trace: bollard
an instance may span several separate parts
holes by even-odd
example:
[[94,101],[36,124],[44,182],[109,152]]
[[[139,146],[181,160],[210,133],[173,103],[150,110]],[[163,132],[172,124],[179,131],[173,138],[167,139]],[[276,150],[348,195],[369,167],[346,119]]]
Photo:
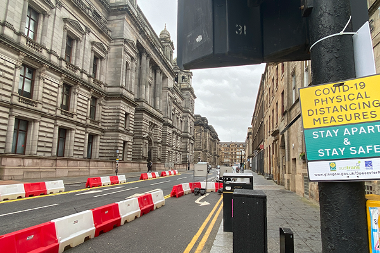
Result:
[[260,190],[251,190],[235,189],[233,195],[233,252],[236,253],[249,253],[253,252],[258,253],[267,253],[267,199],[265,193]]
[[293,232],[288,228],[279,228],[280,234],[280,253],[294,253],[294,239]]

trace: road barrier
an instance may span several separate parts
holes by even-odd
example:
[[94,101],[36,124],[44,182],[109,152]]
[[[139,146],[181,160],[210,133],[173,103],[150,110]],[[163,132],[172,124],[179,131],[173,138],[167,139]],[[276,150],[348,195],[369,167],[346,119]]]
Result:
[[156,178],[160,177],[159,173],[157,172],[152,172],[154,173]]
[[170,195],[172,197],[176,196],[176,198],[180,197],[184,195],[184,191],[182,185],[183,184],[178,184],[180,185],[174,185]]
[[71,246],[69,247],[74,247],[82,243],[87,239],[94,238],[95,234],[95,229],[92,212],[89,210],[74,214],[60,218],[52,220],[53,223],[55,223],[55,228],[57,236],[59,243],[59,252],[62,253],[66,247]]
[[52,194],[66,191],[64,185],[63,180],[58,180],[56,181],[51,181],[45,182],[47,193],[48,194]]
[[45,182],[37,182],[35,183],[25,183],[24,185],[25,193],[25,197],[37,196],[42,195],[46,195],[47,193],[46,185]]
[[218,191],[219,189],[223,189],[223,183],[221,183],[215,182],[215,191]]
[[99,236],[101,233],[105,233],[111,230],[115,227],[120,226],[121,219],[119,211],[119,208],[117,203],[107,205],[103,206],[93,209],[91,209],[92,211],[95,228],[96,228],[95,233],[95,237]]
[[130,198],[128,199],[123,201],[117,202],[121,219],[121,225],[124,225],[126,221],[127,222],[130,222],[134,220],[135,218],[139,218],[141,214],[141,211],[139,207],[138,199],[136,198]]
[[159,189],[155,190],[150,193],[152,196],[152,198],[154,206],[154,210],[161,207],[161,206],[165,205],[165,200],[163,195],[163,191]]
[[23,198],[25,197],[25,192],[24,185],[22,184],[14,184],[10,185],[0,185],[0,199],[1,201],[6,200],[10,200],[14,199]]
[[206,188],[206,192],[214,192],[216,191],[215,186],[215,182],[207,182]]
[[148,178],[148,177],[147,173],[142,173],[140,176],[140,180],[147,180]]
[[148,179],[152,179],[152,173],[147,173]]
[[41,224],[35,226],[24,229],[0,236],[0,248],[2,252],[58,252],[59,246],[58,240],[56,235],[55,226],[54,222],[49,222]]
[[110,181],[112,185],[115,184],[119,184],[119,181],[118,176],[110,176]]
[[149,212],[154,210],[154,206],[152,196],[151,194],[144,194],[138,197],[139,206],[141,211],[141,216],[145,214],[149,213]]
[[190,184],[188,183],[182,183],[182,188],[184,192],[185,195],[191,193],[192,192],[190,186]]
[[111,185],[110,177],[108,176],[104,176],[106,177],[100,177],[102,183],[102,187],[103,186]]
[[126,179],[125,175],[119,175],[118,177],[117,175],[120,185],[122,183],[126,183]]
[[86,188],[89,188],[102,186],[101,178],[99,177],[95,177],[91,178],[88,178],[86,184]]
[[[164,205],[165,201],[162,190],[157,189],[150,192],[115,203],[63,217],[35,226],[0,236],[0,246],[1,252],[38,252],[51,253],[62,252],[68,247],[74,247],[82,243],[87,239],[91,239],[111,230],[144,214],[146,214]],[[23,184],[20,184],[19,189],[24,188]],[[121,176],[122,181],[126,178]],[[14,185],[10,188],[14,189]]]

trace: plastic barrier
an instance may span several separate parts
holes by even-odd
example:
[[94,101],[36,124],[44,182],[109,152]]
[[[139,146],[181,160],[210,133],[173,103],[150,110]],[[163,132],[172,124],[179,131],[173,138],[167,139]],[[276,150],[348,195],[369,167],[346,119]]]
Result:
[[215,192],[216,191],[215,186],[215,182],[207,182],[207,189],[206,187],[207,190],[205,191],[210,192]]
[[110,185],[111,184],[110,177],[108,176],[104,177],[100,177],[102,185],[103,186]]
[[161,207],[161,206],[165,205],[165,200],[163,195],[163,191],[159,189],[152,191],[151,193],[154,206],[154,210]]
[[218,191],[219,189],[223,189],[223,183],[221,183],[215,182],[215,191]]
[[10,200],[14,199],[23,198],[25,197],[25,192],[24,185],[22,184],[14,184],[10,185],[0,185],[0,199],[1,201],[6,200]]
[[86,184],[86,188],[91,187],[89,188],[95,187],[102,186],[101,178],[99,177],[96,177],[92,178],[88,178]]
[[118,176],[110,176],[110,181],[112,185],[115,184],[119,184],[119,181]]
[[52,222],[48,222],[24,229],[0,236],[0,246],[1,252],[13,252],[17,253],[32,252],[44,252],[48,253],[53,252],[57,253],[59,249],[59,245],[55,229],[55,224]]
[[201,186],[202,189],[206,189],[206,182],[200,182]]
[[182,183],[182,187],[185,195],[188,194],[192,192],[190,186],[190,184],[188,183]]
[[125,175],[119,175],[118,178],[120,185],[122,183],[126,183],[126,179]]
[[182,184],[178,184],[180,185],[174,185],[170,195],[172,197],[176,196],[176,198],[180,197],[184,195],[184,191],[182,187]]
[[167,175],[173,175],[175,174],[171,171],[167,171]]
[[176,171],[175,169],[176,174],[179,174],[177,169]]
[[126,221],[127,222],[130,222],[134,220],[135,218],[139,218],[141,214],[141,211],[139,207],[139,203],[137,198],[131,198],[126,200],[118,202],[117,202],[121,219],[121,225],[124,225]]
[[86,238],[90,239],[95,237],[95,229],[92,212],[89,210],[60,218],[52,220],[53,223],[55,223],[55,228],[57,236],[59,243],[59,251],[60,253],[64,251],[65,247],[69,246],[74,247],[84,242]]
[[102,232],[105,233],[111,230],[115,227],[121,226],[120,225],[121,219],[119,211],[119,208],[117,203],[112,203],[114,204],[111,204],[100,207],[93,209],[91,209],[92,211],[95,228],[96,228],[95,233],[95,237],[99,236]]
[[158,172],[154,172],[154,173],[156,176],[156,178],[160,177],[159,173]]
[[56,181],[51,181],[45,182],[46,187],[47,191],[47,194],[51,194],[55,193],[64,192],[65,190],[63,180],[58,180]]
[[193,193],[194,191],[195,188],[199,188],[200,189],[201,187],[201,183],[199,182],[193,182],[195,183],[190,183],[191,189]]
[[172,175],[176,175],[177,174],[175,170],[173,170],[171,171]]
[[152,172],[154,173],[151,173],[152,178],[156,178],[156,173]]
[[147,173],[148,179],[152,179],[152,173]]
[[37,196],[42,195],[46,195],[47,193],[46,185],[45,182],[37,182],[35,183],[25,183],[24,185],[25,193],[25,197]]
[[141,216],[145,214],[149,213],[149,212],[154,210],[154,206],[153,202],[152,195],[148,193],[149,194],[144,194],[138,197],[139,207],[141,211]]
[[148,177],[147,173],[142,173],[140,176],[140,180],[147,180],[148,178]]
[[166,176],[166,172],[164,171],[161,172],[161,177],[165,177]]

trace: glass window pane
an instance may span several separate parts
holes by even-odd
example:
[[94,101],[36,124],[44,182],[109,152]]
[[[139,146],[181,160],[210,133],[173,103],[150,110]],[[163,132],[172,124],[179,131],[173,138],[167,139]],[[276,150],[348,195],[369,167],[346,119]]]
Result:
[[64,129],[59,129],[59,138],[65,138],[66,134],[66,130]]
[[57,156],[61,156],[60,157],[64,156],[64,139],[60,138],[58,144],[58,149]]
[[20,96],[22,93],[20,93],[20,89],[22,91],[23,90],[23,86],[24,78],[23,76],[20,76],[19,83],[19,92]]
[[19,123],[20,121],[19,126],[19,130],[26,131],[27,130],[28,122],[24,120],[20,120]]
[[28,67],[26,67],[26,71],[25,76],[30,79],[33,79],[33,69]]
[[26,92],[31,93],[31,91],[32,81],[29,79],[25,79],[24,88],[23,90]]
[[19,154],[24,154],[25,147],[26,133],[27,132],[24,132],[20,131],[18,135],[17,148],[16,153]]
[[35,19],[33,20],[38,21],[38,13],[32,9],[31,11],[31,15],[32,19]]

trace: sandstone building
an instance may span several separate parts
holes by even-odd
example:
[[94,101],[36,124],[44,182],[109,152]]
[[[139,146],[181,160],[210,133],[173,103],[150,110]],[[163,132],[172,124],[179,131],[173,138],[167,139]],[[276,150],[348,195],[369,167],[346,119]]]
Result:
[[237,164],[245,163],[246,157],[246,143],[244,142],[220,142],[219,145],[219,154],[220,156],[219,161],[219,165],[230,166]]
[[173,43],[166,28],[157,36],[137,4],[135,0],[14,0],[0,2],[0,59],[0,179],[37,178],[112,173],[116,166],[116,158],[120,159],[119,172],[146,170],[146,160],[152,160],[156,170],[168,167],[181,167],[194,160],[194,101],[196,97],[191,85],[192,73],[188,71],[180,71],[173,60]]
[[195,138],[194,159],[194,163],[200,162],[200,161],[204,162],[208,162],[211,166],[215,167],[218,163],[219,154],[218,149],[219,141],[218,135],[215,130],[213,126],[208,124],[207,118],[196,114],[194,117],[194,124],[195,130],[194,134]]

